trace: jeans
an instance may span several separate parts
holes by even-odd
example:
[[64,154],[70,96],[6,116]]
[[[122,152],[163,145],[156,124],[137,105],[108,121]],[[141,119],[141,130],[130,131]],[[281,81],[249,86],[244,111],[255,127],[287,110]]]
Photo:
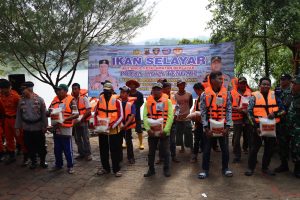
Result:
[[163,155],[164,163],[164,170],[168,170],[170,166],[170,153],[169,148],[170,150],[169,143],[170,140],[169,136],[164,136],[166,137],[148,137],[149,152],[148,155],[148,165],[150,170],[154,171],[155,169],[154,170],[155,155],[158,143],[159,142],[161,143],[162,147],[160,150],[160,151],[164,151],[160,154]]

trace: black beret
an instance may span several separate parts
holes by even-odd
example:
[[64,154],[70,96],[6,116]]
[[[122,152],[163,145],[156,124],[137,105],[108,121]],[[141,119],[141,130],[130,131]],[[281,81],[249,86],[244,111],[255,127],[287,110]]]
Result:
[[99,64],[105,64],[109,65],[109,61],[105,59],[103,60],[99,60]]
[[28,82],[24,82],[22,85],[23,88],[32,88],[34,85],[34,83],[30,81],[26,81]]
[[11,86],[10,82],[6,79],[0,79],[0,88],[9,88]]

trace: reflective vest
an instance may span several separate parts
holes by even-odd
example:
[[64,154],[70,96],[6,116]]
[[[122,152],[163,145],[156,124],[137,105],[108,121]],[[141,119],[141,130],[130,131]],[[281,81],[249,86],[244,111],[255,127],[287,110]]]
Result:
[[[131,112],[133,103],[128,101],[126,104],[125,109],[125,115],[123,119],[123,123],[124,125],[132,114]],[[129,125],[124,129],[127,130],[137,127],[136,126],[136,122],[134,117],[133,119]]]
[[[218,94],[218,95],[213,91],[211,87],[207,87],[204,92],[205,92],[205,97],[206,97],[205,101],[206,101],[207,114],[209,118],[219,121],[223,119],[225,119],[225,123],[226,121],[226,111],[227,95],[227,90],[225,87],[221,87],[221,89]],[[222,99],[223,104],[221,106],[217,106],[217,98],[222,98],[223,100]]]
[[241,112],[240,114],[236,109],[239,108],[240,106],[241,97],[243,96],[246,97],[250,97],[251,95],[251,91],[248,89],[247,88],[243,95],[241,95],[236,89],[232,89],[234,90],[231,90],[232,102],[232,108],[237,108],[235,109],[232,109],[232,120],[235,121],[241,120],[245,117],[244,116]]
[[[252,94],[255,98],[255,104],[253,109],[253,113],[255,118],[256,123],[259,123],[259,118],[262,117],[267,118],[268,114],[271,113],[277,112],[279,109],[278,105],[277,104],[275,96],[275,92],[270,90],[268,94],[267,102],[268,101],[267,106],[266,103],[265,99],[263,96],[259,91],[253,92]],[[276,123],[278,123],[280,122],[280,118],[278,117],[274,119],[276,119]]]
[[[80,113],[78,114],[83,116],[85,114],[87,110],[85,104],[84,97],[86,96],[82,96],[80,95],[77,100],[77,107],[79,112]],[[90,116],[86,118],[85,121],[87,121],[92,117]],[[75,97],[74,98],[75,100]]]
[[[63,106],[65,110],[63,110],[63,118],[65,119],[71,116],[72,114],[71,105],[71,101],[72,103],[73,97],[71,95],[67,95],[63,100],[58,100],[60,99],[56,96],[53,100],[50,106],[50,108],[59,108],[60,105],[64,105]],[[72,127],[73,125],[73,120],[65,120],[62,124],[63,127]],[[51,120],[59,120],[59,116],[57,115],[51,115]]]
[[116,104],[117,99],[115,95],[112,95],[108,103],[109,104],[107,104],[103,94],[101,96],[100,94],[99,100],[97,105],[96,110],[97,115],[94,116],[98,116],[101,118],[110,118],[110,124],[116,122],[118,118],[118,112]]
[[[167,121],[168,115],[168,99],[162,96],[158,101],[155,101],[153,96],[151,94],[147,99],[146,103],[148,114],[148,118],[155,119],[165,118],[164,119],[164,128],[165,126]],[[163,111],[161,110],[156,110],[158,102],[163,104],[162,109],[163,107]]]

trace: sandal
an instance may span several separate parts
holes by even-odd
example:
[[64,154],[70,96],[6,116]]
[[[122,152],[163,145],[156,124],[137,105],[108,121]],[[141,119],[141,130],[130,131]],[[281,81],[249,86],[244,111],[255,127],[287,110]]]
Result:
[[99,176],[110,173],[104,169],[99,169],[96,174]]
[[224,176],[227,177],[232,177],[233,175],[232,170],[231,172],[228,168],[227,170],[224,170]]
[[198,178],[201,179],[206,179],[208,176],[208,172],[202,172],[198,174]]

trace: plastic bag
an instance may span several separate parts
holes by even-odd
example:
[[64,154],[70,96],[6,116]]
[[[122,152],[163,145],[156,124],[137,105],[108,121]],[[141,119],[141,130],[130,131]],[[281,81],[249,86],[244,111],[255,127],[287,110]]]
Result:
[[215,137],[219,137],[223,136],[224,126],[224,121],[225,119],[220,120],[222,121],[218,121],[211,119],[209,119],[210,126],[210,130],[213,132],[213,136]]
[[241,96],[240,104],[239,107],[243,109],[247,109],[249,104],[250,97],[247,97]]
[[52,126],[57,124],[58,123],[63,123],[64,121],[62,110],[61,108],[53,108],[51,112],[51,115],[58,115],[58,119],[56,120],[51,120],[51,124]]
[[260,129],[261,133],[260,136],[271,137],[276,137],[276,120],[274,119],[270,120],[272,119],[264,118],[259,118],[260,124]]
[[187,116],[186,118],[191,120],[195,122],[200,122],[201,120],[201,115],[200,111],[196,111],[192,113]]
[[106,134],[109,132],[109,126],[110,118],[101,118],[98,116],[97,116],[95,124],[94,123],[95,128],[95,132],[99,133]]
[[163,123],[164,119],[163,118],[155,119],[148,118],[148,123],[149,121],[150,128],[153,133],[153,136],[157,137],[161,136],[161,135],[163,131]]

